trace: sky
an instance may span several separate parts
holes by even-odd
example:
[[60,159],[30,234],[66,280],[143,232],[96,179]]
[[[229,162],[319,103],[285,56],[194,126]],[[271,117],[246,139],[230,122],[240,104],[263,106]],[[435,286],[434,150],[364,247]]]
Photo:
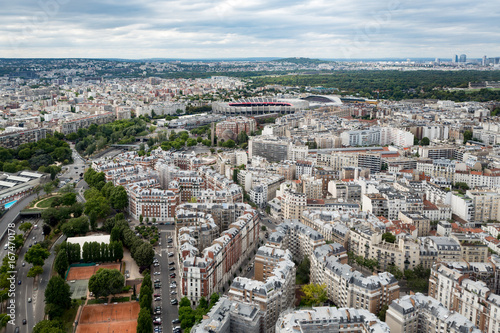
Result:
[[171,58],[188,59],[266,57],[304,57],[330,59],[369,58],[450,58],[456,54],[466,54],[470,58],[500,56],[500,2],[496,0],[473,1],[455,0],[422,0],[418,1],[400,0],[312,0],[308,1],[288,0],[180,0],[174,1],[146,0],[0,0],[0,58],[124,58],[128,59]]

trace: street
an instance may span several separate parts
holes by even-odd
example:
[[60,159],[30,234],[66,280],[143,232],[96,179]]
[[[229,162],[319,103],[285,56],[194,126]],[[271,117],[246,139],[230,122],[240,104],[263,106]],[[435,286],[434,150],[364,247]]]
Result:
[[[16,325],[7,325],[7,332],[14,332],[16,326],[20,327],[20,332],[31,332],[33,327],[37,322],[36,316],[34,314],[34,307],[37,301],[38,296],[38,292],[34,292],[33,285],[34,279],[26,277],[28,272],[32,266],[31,264],[25,263],[24,256],[29,249],[29,245],[34,245],[34,241],[39,242],[43,240],[42,230],[41,225],[43,221],[40,219],[36,220],[28,221],[39,226],[37,229],[33,228],[30,233],[18,257],[16,271],[16,280],[15,301],[16,307],[15,312],[16,316],[15,321]],[[44,265],[44,272],[46,271],[50,274],[50,268],[48,265]],[[27,321],[26,325],[21,324],[23,319]],[[28,298],[32,298],[32,302],[28,303]],[[19,225],[23,222],[19,221],[16,225]],[[43,304],[43,295],[41,301]],[[18,284],[20,280],[22,284]],[[24,262],[25,266],[21,265]]]
[[[158,227],[161,234],[160,241],[162,246],[157,246],[154,251],[158,254],[154,257],[158,258],[160,266],[153,268],[151,277],[153,281],[153,286],[155,280],[161,280],[161,289],[153,289],[153,294],[161,294],[161,301],[153,301],[153,308],[160,305],[162,309],[161,317],[162,321],[163,332],[172,332],[172,320],[177,319],[178,317],[178,305],[173,305],[170,303],[171,299],[176,299],[180,302],[180,291],[181,281],[179,275],[178,255],[176,249],[176,237],[174,237],[175,230],[173,225],[159,225]],[[173,289],[170,288],[170,283],[175,280],[177,283],[177,288]],[[176,273],[176,279],[171,279],[170,274],[174,272]],[[168,257],[168,252],[174,252],[174,257]],[[167,241],[168,237],[172,238],[172,243],[168,243]],[[170,295],[174,289],[178,293],[175,295]],[[175,265],[170,265],[168,264],[174,260]],[[170,267],[175,267],[175,270],[169,271]],[[153,318],[158,317],[153,314]],[[175,324],[174,326],[179,326],[179,324]],[[154,274],[158,272],[161,274]],[[167,246],[173,246],[170,248]]]

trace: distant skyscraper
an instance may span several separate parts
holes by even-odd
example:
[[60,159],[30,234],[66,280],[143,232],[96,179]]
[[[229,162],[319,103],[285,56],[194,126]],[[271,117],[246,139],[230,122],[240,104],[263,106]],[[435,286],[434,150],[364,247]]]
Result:
[[457,63],[458,61],[458,55],[455,55],[452,62]]
[[466,56],[465,54],[461,54],[460,57],[459,62],[462,63],[466,63]]
[[487,57],[485,54],[482,59],[482,66],[486,66],[487,64]]

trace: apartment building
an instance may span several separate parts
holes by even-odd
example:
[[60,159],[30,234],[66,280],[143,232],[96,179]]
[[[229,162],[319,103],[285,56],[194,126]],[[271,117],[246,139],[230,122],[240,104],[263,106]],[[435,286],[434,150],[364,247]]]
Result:
[[245,132],[248,136],[253,132],[255,132],[257,124],[254,118],[251,118],[240,116],[236,117],[232,117],[228,118],[223,121],[216,123],[216,136],[219,138],[223,138],[223,134],[225,131],[229,131],[237,136],[241,132]]
[[364,130],[359,130],[345,131],[340,134],[340,137],[344,146],[349,146],[353,147],[360,146],[368,146],[379,145],[381,137],[380,129],[371,128]]
[[115,120],[115,114],[112,112],[106,112],[106,113],[91,115],[80,118],[68,120],[62,123],[58,128],[60,132],[66,135],[72,133],[77,132],[81,128],[87,128],[93,124],[99,125],[104,124],[111,122]]
[[226,296],[222,296],[200,323],[194,326],[190,331],[194,333],[211,333],[215,332],[222,333],[240,332],[253,333],[262,333],[263,318],[263,314],[258,305],[250,304],[246,302],[242,302],[231,300]]
[[492,291],[484,281],[479,280],[475,274],[462,273],[451,264],[447,265],[438,263],[432,267],[429,285],[429,295],[439,301],[448,309],[456,312],[467,318],[479,328],[482,332],[491,333],[496,333],[500,328],[500,297]]
[[365,276],[348,265],[340,262],[337,253],[345,253],[345,249],[340,244],[326,244],[315,249],[312,257],[311,255],[311,282],[326,285],[328,297],[333,303],[340,307],[351,307],[365,309],[372,313],[378,313],[383,305],[389,305],[391,302],[399,297],[399,286],[397,281],[392,274],[385,272],[370,276]]
[[398,219],[402,221],[403,223],[407,223],[412,225],[416,227],[417,231],[417,236],[419,237],[428,236],[431,228],[430,220],[424,216],[420,214],[416,213],[412,213],[404,211],[400,211],[398,215]]
[[181,292],[182,296],[187,297],[195,306],[201,297],[207,297],[214,292],[219,292],[226,283],[231,279],[233,275],[243,262],[254,250],[258,242],[259,228],[259,220],[257,212],[251,208],[242,215],[235,221],[229,224],[228,229],[219,229],[224,230],[219,237],[214,240],[211,245],[203,250],[200,255],[194,255],[189,252],[184,252],[180,271],[182,280],[181,285]]
[[383,195],[379,193],[367,193],[362,195],[362,205],[363,211],[371,213],[376,216],[382,216],[388,218],[389,215],[387,199]]
[[288,140],[282,139],[276,137],[268,136],[262,136],[258,137],[251,137],[248,144],[249,154],[250,159],[255,156],[260,156],[265,158],[271,162],[277,162],[285,160],[288,160],[289,148],[290,145]]
[[[188,211],[209,214],[220,230],[227,230],[232,223],[249,211],[254,211],[250,205],[243,203],[191,203],[183,203],[177,207],[176,212]],[[177,226],[193,225],[196,220],[193,220],[193,217],[188,215],[176,214],[176,222]]]
[[439,333],[443,332],[456,333],[478,333],[483,332],[466,317],[460,314],[449,310],[438,301],[432,297],[418,293],[414,295],[405,296],[391,303],[386,313],[386,322],[390,329],[390,332],[406,333]]
[[420,238],[420,262],[424,268],[431,268],[434,263],[439,260],[442,261],[457,261],[462,259],[462,249],[459,243],[455,239],[448,237],[442,237],[430,236],[426,237]]
[[468,262],[487,262],[488,256],[489,256],[488,247],[479,236],[474,234],[453,233],[449,236],[455,240],[459,243],[462,251],[462,259]]
[[370,251],[369,258],[377,260],[380,270],[384,271],[388,270],[389,266],[393,265],[397,267],[402,271],[407,269],[411,269],[420,264],[420,246],[416,240],[409,237],[399,237],[395,243],[388,243],[384,241],[375,244],[371,243],[370,246]]
[[179,194],[175,189],[169,190],[164,190],[156,188],[144,188],[138,183],[134,183],[125,187],[127,191],[129,198],[128,212],[133,219],[139,220],[141,215],[145,218],[154,219],[158,222],[165,222],[170,221],[174,218],[176,207],[181,203]]
[[280,248],[284,250],[288,250],[292,253],[294,260],[301,262],[306,257],[310,257],[313,253],[314,249],[326,243],[325,242],[324,237],[319,233],[313,229],[304,225],[297,220],[285,220],[285,221],[276,227],[276,231],[270,234],[267,242],[268,246]]
[[283,214],[283,218],[286,220],[291,219],[300,219],[302,213],[306,208],[307,202],[307,198],[306,194],[302,193],[293,192],[289,190],[284,190],[281,202],[281,206]]
[[311,176],[304,176],[304,174],[301,178],[302,183],[303,187],[302,192],[306,195],[307,199],[319,199],[323,198],[323,183],[322,179],[316,179],[315,177]]
[[325,307],[314,307],[311,309],[302,309],[283,313],[276,323],[276,333],[289,333],[291,332],[312,333],[390,333],[388,325],[380,320],[373,314],[364,309]]
[[200,212],[178,209],[176,215],[175,219],[177,227],[177,234],[181,256],[185,256],[187,255],[186,251],[190,251],[193,254],[197,254],[207,247],[211,245],[216,238],[220,235],[219,229],[213,218],[210,214],[204,212]]
[[[260,310],[264,313],[264,332],[274,332],[276,322],[280,314],[286,310],[292,307],[295,299],[295,264],[293,263],[291,253],[287,250],[284,251],[264,246],[259,248],[255,264],[256,268],[256,279],[251,279],[243,277],[236,277],[232,283],[228,295],[229,299],[258,305]],[[263,281],[257,278],[257,268],[261,269]],[[265,258],[266,262],[261,260]]]
[[51,131],[45,128],[37,128],[33,129],[29,129],[8,133],[4,133],[0,134],[0,146],[11,149],[15,149],[22,144],[27,143],[36,142],[47,137],[47,134],[51,134]]

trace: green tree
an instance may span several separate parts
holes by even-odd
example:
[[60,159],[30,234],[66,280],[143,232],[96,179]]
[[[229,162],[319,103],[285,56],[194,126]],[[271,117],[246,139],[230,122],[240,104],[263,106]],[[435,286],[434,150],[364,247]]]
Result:
[[22,235],[18,234],[16,234],[13,241],[11,242],[13,243],[16,250],[22,247],[24,243],[24,239]]
[[132,254],[132,255],[138,266],[143,267],[148,267],[153,263],[154,255],[155,254],[152,245],[148,243],[144,242],[142,242],[142,244],[138,246]]
[[89,230],[89,222],[87,217],[86,216],[82,216],[82,217],[70,219],[69,221],[62,225],[61,230],[66,236],[71,237],[81,234],[86,234]]
[[128,206],[128,196],[126,191],[123,186],[117,186],[111,191],[111,195],[110,200],[113,208],[121,210]]
[[66,333],[66,331],[62,328],[64,328],[63,323],[59,320],[42,320],[35,325],[32,332],[35,333]]
[[30,222],[25,222],[24,224],[23,222],[19,228],[19,230],[23,231],[24,233],[29,230],[31,229],[32,225]]
[[44,262],[44,260],[48,258],[50,254],[50,252],[46,249],[41,246],[41,244],[36,244],[29,249],[25,255],[25,258],[26,262],[30,263],[37,266],[43,266]]
[[235,146],[236,145],[234,141],[230,139],[230,140],[225,141],[222,145],[223,147],[228,148],[234,148]]
[[28,272],[27,275],[27,277],[33,277],[33,278],[43,273],[43,267],[41,266],[32,266]]
[[141,309],[138,316],[137,323],[137,333],[152,333],[153,331],[153,324],[152,322],[150,313],[147,308],[141,308]]
[[296,284],[300,285],[304,284],[308,284],[310,280],[310,261],[307,255],[297,267],[296,272]]
[[45,184],[43,188],[44,188],[45,193],[49,194],[53,192],[54,187],[52,183],[48,183],[46,184]]
[[143,308],[147,309],[150,314],[152,311],[152,291],[150,287],[146,285],[143,289],[141,286],[140,298],[139,296],[140,307]]
[[71,297],[70,286],[59,276],[53,276],[49,281],[47,287],[45,291],[45,299],[46,307],[50,317],[50,313],[56,314],[58,313],[62,314],[63,311],[71,306]]
[[395,243],[396,239],[396,236],[389,232],[387,232],[382,235],[382,240],[384,240],[388,243]]
[[219,294],[215,293],[214,293],[210,296],[209,309],[209,310],[218,302],[219,298]]
[[96,298],[103,296],[109,296],[110,294],[114,295],[121,292],[123,288],[125,281],[124,277],[118,270],[114,269],[105,269],[101,268],[89,279],[89,290],[94,294]]
[[430,143],[430,139],[427,137],[423,137],[420,143],[421,143],[422,146],[428,146]]
[[381,309],[377,315],[378,317],[381,321],[385,322],[386,317],[386,313],[388,309],[388,305],[387,304],[383,304],[385,305],[382,305]]
[[463,141],[464,145],[467,141],[472,140],[473,136],[473,132],[469,130],[465,130],[463,134],[464,139]]
[[76,197],[76,193],[65,193],[61,198],[60,203],[61,201],[61,204],[66,206],[70,206],[76,203],[77,202]]
[[123,246],[121,241],[116,241],[111,243],[112,250],[113,254],[113,261],[119,260],[120,262],[123,258],[123,254],[124,252],[123,250]]
[[323,304],[327,299],[327,293],[325,284],[312,284],[302,285],[301,291],[305,294],[300,303],[307,306],[318,306]]
[[66,272],[69,267],[68,256],[66,249],[65,249],[58,252],[54,263],[54,268],[59,275],[64,278]]

